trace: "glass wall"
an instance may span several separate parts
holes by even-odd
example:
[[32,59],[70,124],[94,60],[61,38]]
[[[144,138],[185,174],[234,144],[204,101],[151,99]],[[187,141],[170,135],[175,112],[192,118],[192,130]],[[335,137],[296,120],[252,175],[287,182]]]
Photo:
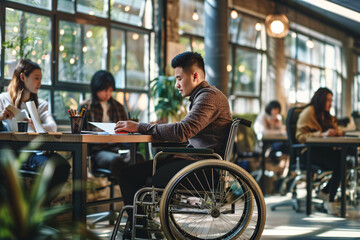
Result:
[[[229,9],[229,58],[227,68],[229,75],[229,99],[233,114],[252,113],[257,113],[260,111],[261,84],[265,75],[263,70],[264,58],[266,58],[266,37],[264,23],[258,19],[240,12],[234,9]],[[199,9],[203,9],[203,1],[180,0],[179,8],[180,6],[179,32],[181,36],[179,41],[185,51],[189,50],[199,52],[203,57],[205,56],[204,31],[204,13]],[[194,21],[193,16],[195,9],[200,19]]]
[[354,87],[353,104],[353,110],[356,111],[360,112],[360,53],[355,53],[354,56],[354,66],[353,66],[355,70],[354,73]]
[[283,84],[288,95],[288,102],[291,104],[307,104],[310,100],[316,90],[320,87],[327,87],[334,93],[334,102],[332,112],[333,115],[339,112],[338,106],[341,106],[342,92],[341,61],[341,46],[336,44],[322,41],[301,33],[293,31],[290,31],[288,36],[285,39],[285,53],[287,60],[286,71],[284,75]]
[[[89,1],[85,0],[60,0],[56,1],[48,0],[33,1],[27,0],[17,0],[15,1],[2,1],[0,20],[3,24],[1,44],[1,52],[4,56],[4,62],[0,63],[4,73],[0,80],[2,91],[6,89],[18,60],[22,58],[30,58],[41,66],[43,74],[42,85],[39,96],[46,99],[55,118],[58,123],[68,123],[68,115],[66,109],[71,108],[76,109],[81,101],[90,96],[90,83],[92,75],[100,69],[110,71],[116,79],[116,88],[113,96],[120,101],[130,113],[144,121],[148,121],[149,111],[149,88],[150,66],[152,62],[150,51],[153,47],[154,21],[153,0],[137,0],[133,1],[121,0],[110,1],[106,0]],[[52,6],[53,2],[57,2],[57,6]]]

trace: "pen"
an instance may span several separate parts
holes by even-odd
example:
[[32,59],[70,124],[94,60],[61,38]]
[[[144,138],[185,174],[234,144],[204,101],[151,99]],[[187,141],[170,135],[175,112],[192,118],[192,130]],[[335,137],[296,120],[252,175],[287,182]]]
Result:
[[82,108],[80,114],[80,116],[81,118],[84,112],[85,108]]

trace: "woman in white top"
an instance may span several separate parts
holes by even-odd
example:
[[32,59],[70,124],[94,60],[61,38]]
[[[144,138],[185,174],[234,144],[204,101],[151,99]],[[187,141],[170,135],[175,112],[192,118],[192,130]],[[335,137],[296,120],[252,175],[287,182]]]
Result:
[[[261,141],[263,135],[278,135],[286,133],[285,126],[282,121],[281,112],[281,106],[279,102],[275,100],[268,102],[264,113],[258,115],[254,124],[254,129],[256,134],[259,141]],[[283,171],[287,164],[287,156],[288,151],[287,144],[280,142],[274,142],[269,149],[267,148],[265,156],[269,158],[272,162],[274,164],[279,166],[279,173],[286,176],[286,171]]]
[[[11,120],[15,117],[13,112],[6,108],[9,104],[20,110],[27,109],[25,103],[33,100],[38,111],[43,128],[47,131],[55,132],[57,128],[55,121],[49,112],[47,102],[38,98],[37,94],[41,84],[42,75],[40,66],[28,59],[22,59],[19,62],[14,71],[13,77],[9,84],[7,92],[0,94],[0,127],[2,130],[17,131],[16,120],[14,125]],[[45,163],[51,160],[56,164],[54,175],[49,184],[49,195],[45,201],[45,204],[49,204],[52,199],[57,195],[60,190],[62,185],[66,182],[70,171],[70,166],[66,159],[57,154],[52,153],[47,155],[40,153],[34,153],[29,158],[22,166],[23,169],[33,171],[38,171],[42,169]],[[34,126],[31,119],[26,119],[29,123],[29,131],[34,131]]]

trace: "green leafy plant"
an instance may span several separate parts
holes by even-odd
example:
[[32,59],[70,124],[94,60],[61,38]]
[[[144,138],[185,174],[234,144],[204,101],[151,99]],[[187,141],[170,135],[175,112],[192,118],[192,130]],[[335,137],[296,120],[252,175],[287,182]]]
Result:
[[32,37],[28,37],[14,36],[11,40],[5,41],[3,42],[2,47],[5,48],[15,51],[16,51],[16,55],[17,59],[20,59],[29,58],[31,53],[34,49],[36,42],[36,40]]
[[183,98],[175,86],[176,80],[174,76],[165,76],[161,75],[151,81],[151,86],[152,96],[154,97],[155,105],[155,109],[157,116],[161,119],[167,118],[168,121],[178,121],[182,119],[185,114],[186,116],[186,110],[183,102]]
[[95,234],[86,229],[86,226],[68,221],[61,220],[60,216],[70,210],[70,205],[65,205],[48,207],[43,204],[48,193],[46,189],[54,170],[54,166],[51,161],[44,167],[43,171],[34,178],[32,184],[27,187],[23,178],[20,174],[20,167],[25,160],[29,157],[30,152],[21,152],[17,158],[13,151],[8,149],[1,149],[0,154],[0,239],[29,239],[33,240],[44,239],[71,239],[75,236],[81,236],[86,239],[99,239]]

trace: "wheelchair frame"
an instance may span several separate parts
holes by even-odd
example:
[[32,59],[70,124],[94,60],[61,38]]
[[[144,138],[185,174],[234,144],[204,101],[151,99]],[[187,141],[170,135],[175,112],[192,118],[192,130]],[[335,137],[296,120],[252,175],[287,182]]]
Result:
[[[264,199],[261,190],[250,174],[236,164],[223,160],[221,156],[210,149],[165,148],[154,157],[153,164],[153,176],[155,172],[158,156],[165,154],[176,154],[208,156],[212,159],[197,161],[183,168],[170,180],[165,189],[152,187],[148,187],[138,190],[134,197],[134,205],[126,205],[121,209],[110,239],[116,239],[123,213],[127,210],[133,210],[132,233],[131,239],[136,239],[136,230],[144,226],[136,224],[136,218],[145,218],[152,220],[159,212],[161,225],[155,228],[147,229],[150,233],[155,233],[156,239],[163,238],[161,231],[165,234],[166,239],[232,239],[236,238],[245,239],[260,239],[265,224],[266,210]],[[251,122],[243,119],[234,119],[230,129],[225,152],[224,159],[228,160],[231,156],[236,134],[239,124],[250,127]],[[205,225],[205,218],[218,228],[230,228],[222,233],[210,233],[214,236],[209,237],[209,232],[212,227],[208,227],[207,237],[201,232],[193,233],[191,224],[197,223],[199,227]],[[184,218],[182,214],[186,214],[193,219],[187,223],[182,223]],[[187,196],[191,195],[196,199],[197,203],[188,203]],[[195,183],[201,186],[194,187],[188,179],[192,177],[197,179]],[[144,208],[145,214],[139,214],[138,210],[139,206]],[[206,176],[205,171],[212,174],[212,179]],[[190,182],[191,190],[183,187]],[[208,180],[212,181],[212,188]],[[237,220],[232,220],[234,215]],[[216,225],[221,220],[221,224]],[[198,177],[202,178],[201,182]]]

